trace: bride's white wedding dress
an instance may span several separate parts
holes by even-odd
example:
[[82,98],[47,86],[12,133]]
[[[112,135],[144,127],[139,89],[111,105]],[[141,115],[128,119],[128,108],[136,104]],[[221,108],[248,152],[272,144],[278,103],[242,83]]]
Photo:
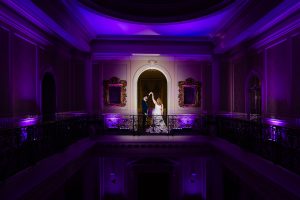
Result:
[[153,123],[150,128],[147,129],[146,132],[151,133],[168,133],[168,130],[166,125],[163,119],[161,111],[162,107],[161,105],[156,104],[154,110],[152,112]]

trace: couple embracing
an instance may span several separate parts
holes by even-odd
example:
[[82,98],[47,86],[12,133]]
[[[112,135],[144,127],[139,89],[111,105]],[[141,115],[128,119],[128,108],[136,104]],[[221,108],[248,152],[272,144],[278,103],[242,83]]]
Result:
[[146,120],[148,116],[148,106],[147,102],[148,100],[148,96],[153,95],[152,96],[152,100],[155,105],[155,107],[152,112],[152,114],[153,122],[151,126],[145,130],[146,132],[151,133],[168,133],[168,130],[162,116],[163,114],[163,104],[160,98],[158,96],[157,100],[155,100],[153,92],[150,92],[149,95],[144,97],[142,101],[143,122],[143,130],[146,126]]

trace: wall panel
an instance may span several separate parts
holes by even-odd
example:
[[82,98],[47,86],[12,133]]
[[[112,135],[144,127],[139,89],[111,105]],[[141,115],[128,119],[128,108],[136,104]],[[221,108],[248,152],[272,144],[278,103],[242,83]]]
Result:
[[291,69],[289,59],[289,50],[288,41],[286,40],[271,47],[266,50],[266,69],[267,91],[267,111],[269,115],[274,113],[284,115],[289,113],[290,105],[290,91],[291,83],[290,85],[291,75]]
[[300,35],[298,35],[292,38],[292,78],[291,97],[291,110],[293,114],[299,116],[300,114]]
[[13,83],[14,115],[22,115],[35,114],[37,110],[36,97],[36,46],[26,41],[22,38],[15,36],[13,39],[12,55],[13,73]]
[[0,27],[0,70],[1,68],[0,77],[0,92],[1,96],[0,111],[0,116],[8,116],[13,113],[11,113],[11,97],[10,92],[11,88],[10,79],[10,63],[9,58],[10,60],[9,51],[9,43],[10,39],[9,35],[9,31],[5,30]]

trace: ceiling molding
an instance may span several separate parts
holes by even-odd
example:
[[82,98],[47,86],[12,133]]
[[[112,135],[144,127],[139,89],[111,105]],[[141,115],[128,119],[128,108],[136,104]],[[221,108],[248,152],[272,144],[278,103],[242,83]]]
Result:
[[[253,24],[248,26],[247,28],[230,39],[228,40],[222,39],[221,38],[214,53],[223,53],[228,51],[238,45],[244,42],[253,38],[261,36],[269,30],[282,22],[290,16],[300,11],[300,1],[286,1],[279,5],[271,11],[266,15]],[[258,48],[266,43],[276,39],[276,38],[280,37],[284,34],[286,34],[297,27],[298,20],[288,24],[283,28],[274,32],[260,41],[253,45],[253,47]],[[287,28],[287,30],[284,29]]]
[[[1,21],[8,26],[9,26],[14,29],[15,34],[20,35],[20,36],[23,35],[29,38],[30,38],[31,41],[29,42],[36,44],[36,43],[47,46],[52,44],[47,38],[47,37],[35,28],[32,26],[25,26],[24,24],[24,20],[19,17],[18,16],[7,9],[0,5],[1,10],[0,15],[0,21]],[[12,30],[8,28],[9,31],[13,31]]]
[[300,16],[298,13],[300,13],[300,1],[299,3],[291,8],[281,15],[280,15],[272,21],[269,22],[271,23],[265,24],[267,25],[261,28],[263,29],[261,32],[266,34],[266,36],[262,36],[262,39],[260,39],[251,47],[258,49],[269,44],[270,43],[300,28],[300,18],[296,19],[295,19],[281,27],[277,27],[276,30],[271,32],[272,33],[267,33],[272,27],[274,27],[282,22],[295,13],[297,13],[299,18]]
[[173,62],[174,61],[212,61],[212,55],[210,54],[186,54],[188,55],[180,54],[159,54],[155,55],[151,54],[142,54],[120,53],[104,53],[94,52],[91,57],[93,61],[106,60],[113,60],[142,61],[152,60],[167,61]]
[[131,54],[127,53],[101,53],[95,52],[97,53],[92,53],[91,59],[94,61],[101,60],[130,60],[130,58]]
[[154,36],[145,35],[127,36],[121,36],[123,37],[117,36],[103,35],[99,35],[92,41],[99,41],[103,40],[108,41],[169,41],[188,42],[211,42],[213,41],[211,37],[207,36],[207,37],[202,36],[200,37],[189,37],[171,36],[160,36],[152,35]]
[[75,37],[72,33],[67,32],[64,28],[60,26],[46,14],[37,7],[32,1],[28,0],[3,0],[4,4],[9,7],[20,15],[22,16],[30,22],[34,24],[42,30],[50,34],[63,39],[65,41],[76,48],[83,51],[89,51],[90,49],[89,42],[84,40],[85,39]]
[[286,26],[276,31],[271,34],[270,34],[266,37],[265,37],[261,40],[255,43],[252,47],[258,49],[271,43],[276,40],[277,40],[282,37],[290,33],[295,30],[300,28],[300,18],[299,20],[292,22],[294,23],[289,24]]
[[22,16],[26,19],[31,22],[44,31],[49,33],[52,34],[54,33],[48,26],[44,24],[42,20],[37,16],[39,16],[36,12],[36,10],[31,7],[33,6],[29,6],[29,4],[23,3],[28,0],[23,1],[13,0],[3,0],[3,4],[4,3],[13,10],[17,12],[18,14]]

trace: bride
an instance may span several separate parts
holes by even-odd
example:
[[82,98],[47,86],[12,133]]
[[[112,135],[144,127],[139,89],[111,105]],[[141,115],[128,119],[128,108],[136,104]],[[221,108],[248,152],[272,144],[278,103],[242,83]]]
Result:
[[154,99],[154,95],[153,92],[150,92],[149,95],[153,94],[152,95],[152,100],[155,105],[155,107],[153,111],[152,112],[153,119],[153,123],[151,127],[146,130],[146,132],[153,133],[168,133],[168,130],[166,125],[164,121],[162,116],[163,114],[163,106],[162,102],[160,98],[157,98],[157,100]]

